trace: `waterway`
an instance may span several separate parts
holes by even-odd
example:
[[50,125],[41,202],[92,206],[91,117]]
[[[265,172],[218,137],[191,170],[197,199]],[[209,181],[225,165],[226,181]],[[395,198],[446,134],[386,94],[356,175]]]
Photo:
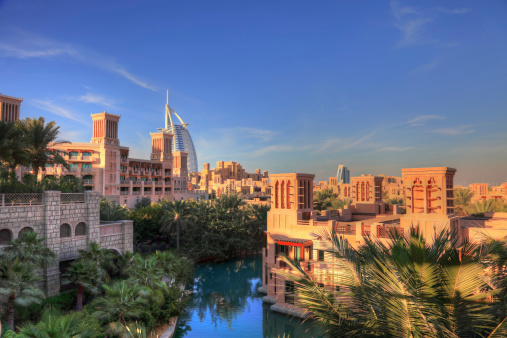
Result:
[[294,338],[305,337],[322,337],[318,329],[309,321],[303,323],[301,320],[271,311],[269,305],[263,304],[261,299],[264,295],[257,292],[257,288],[261,286],[262,266],[262,260],[261,256],[236,259],[222,263],[214,264],[210,263],[198,264],[195,268],[195,279],[193,285],[189,286],[194,292],[191,303],[186,312],[179,317],[178,325],[175,337],[179,338],[186,337],[193,338],[232,337],[251,338],[266,337]]

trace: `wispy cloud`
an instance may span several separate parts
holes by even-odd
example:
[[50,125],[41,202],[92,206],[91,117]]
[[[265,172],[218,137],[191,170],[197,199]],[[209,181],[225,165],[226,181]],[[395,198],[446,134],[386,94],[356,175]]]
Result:
[[72,112],[68,109],[60,106],[55,105],[52,101],[34,99],[30,102],[34,107],[48,111],[56,115],[74,120],[88,125],[89,123],[79,118],[78,114]]
[[441,62],[439,60],[435,60],[428,63],[413,69],[413,70],[410,71],[411,74],[416,74],[425,73],[437,67]]
[[377,151],[384,151],[399,152],[406,151],[414,148],[409,146],[407,147],[389,146],[386,147],[383,147],[378,149]]
[[218,131],[222,133],[227,133],[228,135],[243,139],[256,139],[260,141],[267,141],[271,140],[274,134],[272,130],[263,129],[259,129],[247,127],[235,127],[231,128],[223,128]]
[[469,10],[468,8],[461,8],[449,9],[441,7],[436,7],[435,10],[448,14],[452,14],[457,15],[464,14],[470,11]]
[[287,145],[270,145],[272,146],[267,146],[257,150],[250,154],[253,156],[257,157],[264,156],[270,153],[288,152],[296,150],[297,148]]
[[423,28],[434,21],[440,13],[452,15],[458,15],[468,13],[468,8],[459,8],[451,9],[440,7],[431,8],[423,10],[401,5],[399,1],[393,0],[390,4],[391,12],[395,20],[394,25],[400,32],[402,35],[400,40],[397,44],[397,47],[404,47],[416,44],[425,43],[438,43],[443,46],[452,47],[457,44],[454,42],[443,42],[438,39],[424,38],[423,33]]
[[401,40],[398,43],[398,47],[403,47],[411,45],[419,41],[420,35],[420,31],[423,26],[434,20],[429,17],[422,16],[418,11],[411,7],[402,7],[398,1],[391,1],[391,11],[395,19],[394,26],[401,32],[402,36]]
[[439,119],[437,120],[441,120],[445,119],[445,117],[436,115],[419,115],[413,119],[406,122],[411,126],[421,126],[425,125],[427,121],[434,120]]
[[114,108],[114,100],[100,95],[90,93],[86,93],[86,95],[84,95],[78,98],[79,101],[87,103],[96,104],[100,106],[104,106],[110,108]]
[[65,43],[63,43],[24,32],[19,32],[6,41],[0,41],[0,57],[11,57],[21,59],[40,58],[47,59],[58,58],[69,58],[92,66],[102,70],[117,74],[130,81],[144,88],[154,91],[157,91],[154,87],[128,71],[126,68],[110,57],[88,49]]
[[475,126],[471,125],[463,125],[459,126],[446,128],[437,129],[433,132],[443,135],[450,136],[455,136],[459,135],[466,134],[474,133],[476,131],[472,128]]

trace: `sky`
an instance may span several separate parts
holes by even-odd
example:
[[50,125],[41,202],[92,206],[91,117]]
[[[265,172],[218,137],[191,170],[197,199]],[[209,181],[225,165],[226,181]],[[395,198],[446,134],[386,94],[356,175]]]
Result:
[[224,1],[145,0],[133,1],[27,1],[0,0],[0,93],[23,98],[21,118],[43,116],[61,126],[61,138],[75,142],[89,142],[92,134],[91,114],[105,111],[121,115],[119,135],[121,145],[130,147],[131,157],[148,159],[151,148],[150,133],[164,126],[164,107],[168,88],[170,105],[188,125],[197,150],[199,166],[208,161],[214,169],[216,161],[237,161],[250,173],[259,168],[273,173],[294,172],[314,173],[319,181],[335,175],[338,163],[346,165],[354,176],[369,173],[401,176],[401,168],[447,166],[458,169],[454,184],[485,182],[496,185],[507,180],[507,1]]

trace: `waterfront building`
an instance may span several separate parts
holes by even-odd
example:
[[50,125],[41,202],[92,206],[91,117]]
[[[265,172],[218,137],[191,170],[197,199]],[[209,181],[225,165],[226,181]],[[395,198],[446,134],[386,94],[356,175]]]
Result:
[[[95,114],[91,114],[93,125],[91,143],[80,143],[74,142],[58,145],[53,147],[65,152],[64,158],[70,167],[67,169],[60,165],[47,165],[39,171],[37,179],[49,176],[73,176],[81,179],[86,190],[96,190],[102,196],[131,208],[144,197],[150,198],[153,203],[163,199],[170,200],[191,198],[196,199],[207,198],[207,192],[196,190],[188,191],[188,172],[187,163],[188,153],[183,151],[173,151],[173,144],[174,134],[169,130],[165,128],[151,134],[152,144],[152,151],[148,159],[130,158],[129,153],[129,147],[122,146],[118,137],[119,123],[121,116],[105,112]],[[19,177],[34,172],[31,168],[19,166],[16,171]],[[19,119],[19,114],[15,116]]]
[[[196,151],[194,145],[192,138],[188,129],[188,123],[183,122],[182,118],[169,106],[168,101],[169,95],[169,91],[167,91],[167,99],[165,109],[165,130],[171,132],[174,136],[174,141],[172,144],[172,150],[175,151],[186,152],[187,154],[188,168],[189,172],[198,172],[198,163]],[[179,120],[180,124],[176,124],[174,123],[172,114],[174,114],[178,120]]]
[[478,223],[473,218],[461,220],[454,212],[454,187],[453,182],[456,169],[445,167],[415,168],[402,170],[402,179],[406,193],[406,214],[401,213],[401,207],[396,205],[390,214],[362,212],[371,209],[375,211],[381,203],[383,177],[370,175],[352,178],[350,197],[354,198],[354,203],[339,210],[325,210],[319,216],[313,208],[312,200],[314,175],[297,173],[270,175],[272,190],[271,209],[268,213],[264,247],[262,251],[263,265],[262,286],[259,291],[265,293],[263,301],[271,304],[272,310],[302,317],[308,316],[298,304],[295,295],[295,288],[293,282],[277,274],[277,270],[283,270],[292,274],[298,274],[297,270],[292,270],[278,257],[282,253],[298,262],[301,268],[316,279],[325,289],[334,290],[341,285],[334,284],[332,275],[338,272],[333,269],[334,256],[325,251],[331,249],[329,242],[324,240],[324,232],[334,230],[356,248],[363,244],[365,236],[375,237],[382,242],[388,243],[391,231],[407,235],[412,227],[418,227],[428,241],[432,240],[436,232],[443,228],[455,229],[462,240],[469,238],[479,239],[479,234],[485,231],[494,237],[501,238],[507,235],[507,213],[491,213]]
[[271,195],[271,189],[269,179],[268,170],[261,173],[261,169],[256,169],[255,173],[248,173],[243,169],[241,164],[233,161],[228,162],[218,161],[215,169],[210,169],[210,163],[204,163],[202,172],[198,173],[192,173],[190,176],[192,188],[197,189],[205,190],[217,197],[225,193],[234,192],[239,194],[246,198],[256,198],[267,197]]
[[41,271],[43,279],[42,289],[48,297],[59,294],[60,290],[61,277],[71,262],[79,257],[79,250],[87,250],[91,242],[99,242],[101,248],[111,250],[119,255],[128,251],[133,252],[133,220],[124,220],[112,222],[100,222],[100,196],[98,191],[88,191],[84,193],[62,193],[58,191],[47,191],[43,193],[0,194],[0,253],[6,244],[16,239],[25,232],[36,232],[47,239],[42,243],[56,254],[55,264],[46,267]]

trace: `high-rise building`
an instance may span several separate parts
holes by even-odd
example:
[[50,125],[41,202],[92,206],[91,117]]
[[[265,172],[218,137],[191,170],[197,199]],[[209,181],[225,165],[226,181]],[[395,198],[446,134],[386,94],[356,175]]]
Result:
[[[167,100],[165,108],[165,130],[172,132],[174,135],[174,141],[172,145],[172,151],[180,151],[188,153],[188,168],[189,172],[198,172],[198,164],[197,157],[193,141],[190,134],[188,130],[188,123],[184,123],[180,116],[169,106],[168,101],[168,97],[169,93],[167,90]],[[174,124],[173,121],[172,114],[174,114],[180,122],[182,124]]]
[[344,166],[340,164],[338,167],[337,174],[337,183],[340,184],[349,184],[350,182],[350,172],[347,167],[344,167]]

